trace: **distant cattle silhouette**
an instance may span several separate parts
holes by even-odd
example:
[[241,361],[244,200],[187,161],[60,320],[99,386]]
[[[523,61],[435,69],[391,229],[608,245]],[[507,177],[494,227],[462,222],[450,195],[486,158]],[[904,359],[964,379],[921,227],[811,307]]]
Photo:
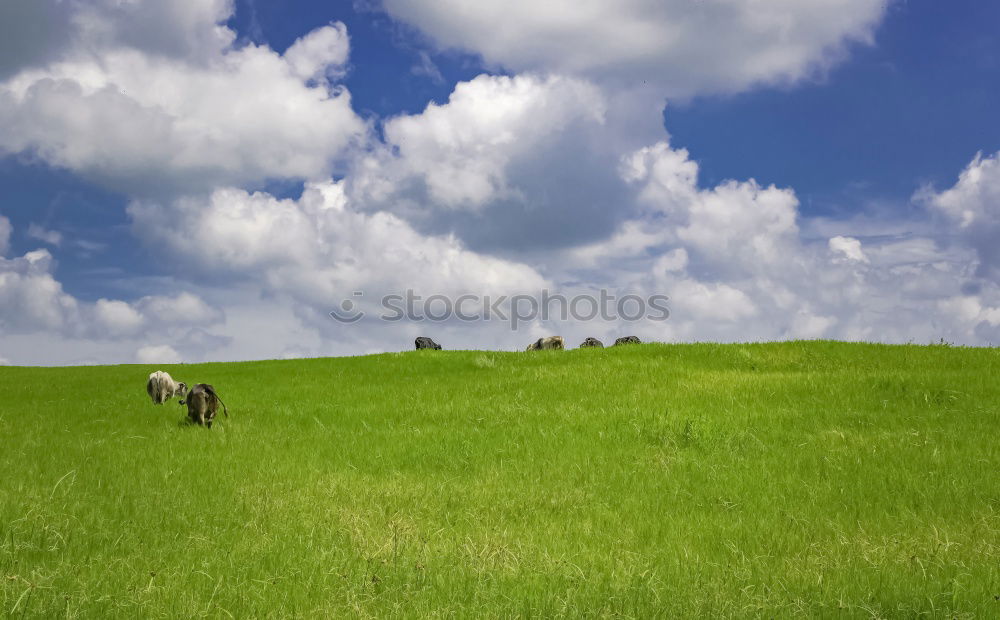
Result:
[[602,348],[604,347],[603,343],[599,340],[593,337],[589,337],[579,346],[582,348],[591,347]]
[[634,336],[627,336],[616,339],[614,347],[615,346],[629,344],[639,344],[641,343],[638,337]]
[[415,340],[415,347],[417,350],[426,349],[440,350],[443,348],[430,338],[426,337],[417,337]]
[[526,351],[543,350],[564,350],[564,342],[562,337],[558,336],[551,336],[553,337],[540,338],[535,342],[531,344],[527,347]]

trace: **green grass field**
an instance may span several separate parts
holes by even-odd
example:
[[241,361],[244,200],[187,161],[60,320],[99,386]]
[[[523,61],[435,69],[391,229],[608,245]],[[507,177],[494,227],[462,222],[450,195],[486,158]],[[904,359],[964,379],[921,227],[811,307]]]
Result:
[[1000,349],[794,342],[745,345],[643,345],[600,350],[524,353],[423,351],[350,358],[164,366],[178,381],[213,383],[231,409],[211,430],[186,425],[181,405],[152,406],[143,389],[151,367],[0,368],[0,610],[11,617],[211,617],[468,616],[669,617],[685,616],[1000,617]]

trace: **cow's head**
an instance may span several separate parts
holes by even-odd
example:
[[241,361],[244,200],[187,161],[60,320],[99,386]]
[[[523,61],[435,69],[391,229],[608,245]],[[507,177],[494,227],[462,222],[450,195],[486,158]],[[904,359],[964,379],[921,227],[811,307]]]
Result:
[[182,382],[178,382],[178,395],[183,396],[187,393],[188,389],[186,383]]

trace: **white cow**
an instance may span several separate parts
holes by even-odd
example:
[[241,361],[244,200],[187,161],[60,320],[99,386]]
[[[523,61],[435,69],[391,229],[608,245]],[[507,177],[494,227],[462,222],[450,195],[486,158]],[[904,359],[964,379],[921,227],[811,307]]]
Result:
[[154,404],[162,404],[174,396],[178,396],[183,397],[187,391],[186,383],[174,381],[168,373],[161,371],[157,371],[150,374],[147,383],[147,391]]

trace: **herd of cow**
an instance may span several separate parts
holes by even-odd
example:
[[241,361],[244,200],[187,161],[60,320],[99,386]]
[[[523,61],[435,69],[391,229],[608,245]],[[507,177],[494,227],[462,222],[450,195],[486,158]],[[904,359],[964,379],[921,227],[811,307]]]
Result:
[[[552,336],[550,337],[541,338],[527,346],[527,351],[544,350],[561,350],[565,349],[564,340],[561,336]],[[430,338],[424,337],[418,337],[415,341],[415,345],[416,349],[431,349],[440,350],[442,347]],[[579,348],[585,348],[592,347],[603,348],[604,346],[602,342],[596,338],[588,337],[584,341]],[[614,346],[629,344],[639,344],[640,340],[635,336],[620,337],[615,341]]]
[[[162,404],[175,397],[180,397],[179,405],[187,405],[190,422],[211,428],[218,406],[222,404],[225,416],[228,417],[228,409],[211,384],[197,383],[189,391],[185,383],[176,381],[167,373],[162,371],[155,371],[149,375],[147,383],[147,392],[154,404]],[[565,349],[563,337],[553,336],[538,339],[527,347],[526,351],[545,350],[561,350]],[[425,349],[441,350],[443,348],[429,337],[418,337],[415,341],[416,350]],[[615,346],[640,343],[639,339],[633,335],[616,339]],[[588,337],[579,347],[583,348],[592,347],[603,348],[603,343],[595,338]]]

